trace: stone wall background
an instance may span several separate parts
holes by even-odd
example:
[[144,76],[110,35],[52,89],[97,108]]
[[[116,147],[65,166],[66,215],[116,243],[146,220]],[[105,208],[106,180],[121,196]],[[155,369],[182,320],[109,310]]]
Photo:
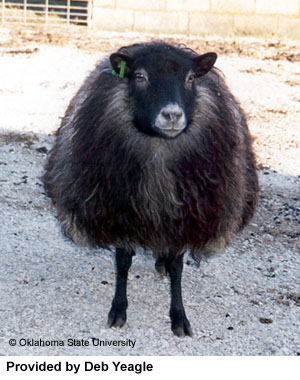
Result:
[[262,36],[269,37],[274,36],[291,38],[295,39],[300,38],[300,0],[180,0],[93,0],[93,18],[92,25],[94,30],[125,32],[136,32],[199,35],[203,36],[220,35],[228,37],[235,36]]

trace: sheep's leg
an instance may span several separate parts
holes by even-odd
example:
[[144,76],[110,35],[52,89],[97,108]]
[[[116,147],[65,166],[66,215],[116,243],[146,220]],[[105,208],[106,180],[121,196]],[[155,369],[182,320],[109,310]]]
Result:
[[166,259],[165,257],[161,257],[161,258],[156,259],[155,266],[156,271],[162,276],[166,276],[167,272],[166,271]]
[[183,304],[182,297],[181,283],[183,264],[183,254],[174,258],[170,257],[165,261],[166,270],[170,277],[171,287],[171,304],[170,309],[171,327],[174,334],[180,337],[188,336],[192,336],[192,330],[189,322],[186,316]]
[[132,251],[128,251],[122,248],[116,248],[116,270],[117,268],[116,277],[116,283],[115,292],[110,311],[108,315],[108,327],[121,327],[125,324],[126,320],[126,310],[128,305],[127,296],[127,284],[128,272],[130,268],[132,261],[132,257],[135,253]]

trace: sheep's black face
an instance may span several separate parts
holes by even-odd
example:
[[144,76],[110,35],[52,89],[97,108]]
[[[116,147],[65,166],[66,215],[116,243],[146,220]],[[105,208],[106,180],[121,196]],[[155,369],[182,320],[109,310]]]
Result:
[[128,79],[129,90],[129,94],[134,100],[135,105],[134,110],[134,123],[139,130],[149,135],[156,135],[166,138],[174,138],[183,132],[188,126],[192,118],[196,95],[195,80],[198,77],[205,74],[212,68],[217,57],[215,53],[210,53],[200,56],[194,56],[179,54],[175,51],[167,50],[165,46],[161,51],[147,51],[136,57],[132,57],[116,53],[111,56],[111,61],[114,68],[118,73],[122,61],[126,61],[125,75]]

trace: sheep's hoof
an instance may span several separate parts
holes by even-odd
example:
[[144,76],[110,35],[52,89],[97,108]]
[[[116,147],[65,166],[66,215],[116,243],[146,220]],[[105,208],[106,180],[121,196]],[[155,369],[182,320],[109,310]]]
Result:
[[182,338],[183,337],[187,336],[192,337],[193,335],[193,333],[190,324],[188,320],[184,315],[183,317],[175,318],[172,321],[172,330],[175,335]]
[[121,308],[114,306],[113,305],[108,315],[108,318],[107,325],[109,328],[113,327],[117,327],[121,328],[126,322],[127,317],[126,314],[126,310],[123,309],[125,308]]

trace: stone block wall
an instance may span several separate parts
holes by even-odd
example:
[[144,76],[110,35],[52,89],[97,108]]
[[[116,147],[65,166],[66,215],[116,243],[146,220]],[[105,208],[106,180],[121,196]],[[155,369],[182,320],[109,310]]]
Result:
[[140,32],[195,35],[205,36],[210,35],[235,36],[273,36],[293,38],[300,38],[300,0],[170,0],[93,0],[93,15],[92,26],[94,30],[123,32],[127,31]]

